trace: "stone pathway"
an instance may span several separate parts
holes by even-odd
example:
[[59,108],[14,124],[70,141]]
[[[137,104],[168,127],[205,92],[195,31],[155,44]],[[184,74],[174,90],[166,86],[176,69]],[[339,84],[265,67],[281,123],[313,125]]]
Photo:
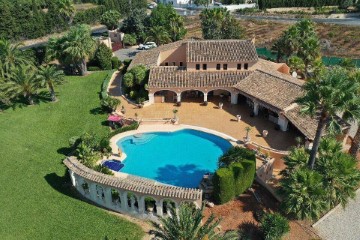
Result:
[[360,189],[358,189],[354,200],[350,200],[348,204],[344,210],[341,206],[336,207],[331,211],[322,219],[317,223],[314,224],[314,228],[318,230],[319,234],[323,239],[332,240],[360,240]]

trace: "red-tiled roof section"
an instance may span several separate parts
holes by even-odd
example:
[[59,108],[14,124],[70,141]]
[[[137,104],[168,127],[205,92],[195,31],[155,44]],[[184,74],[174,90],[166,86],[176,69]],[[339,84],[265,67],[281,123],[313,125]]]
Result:
[[285,78],[281,78],[270,73],[260,70],[256,70],[255,72],[234,86],[234,87],[242,92],[259,100],[280,110],[284,110],[284,109],[292,104],[298,97],[302,96],[303,92],[301,84],[295,83],[299,81],[295,79],[292,81],[290,81]]
[[205,40],[201,41],[187,41],[187,62],[250,62],[257,62],[258,58],[254,44],[249,40]]
[[149,88],[171,88],[178,87],[176,88],[203,87],[232,87],[240,81],[250,75],[252,73],[249,71],[233,71],[201,72],[187,71],[175,66],[174,67],[162,66],[157,67],[151,67],[150,72],[149,82],[148,84]]

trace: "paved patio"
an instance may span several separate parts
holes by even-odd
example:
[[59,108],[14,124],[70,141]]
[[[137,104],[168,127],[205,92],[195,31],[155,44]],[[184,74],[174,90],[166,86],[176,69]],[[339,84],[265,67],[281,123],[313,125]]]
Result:
[[[283,132],[275,129],[275,124],[265,119],[258,117],[250,117],[250,109],[245,105],[232,105],[226,101],[222,110],[218,108],[218,99],[213,102],[209,102],[208,106],[203,106],[199,103],[195,102],[182,102],[181,107],[177,107],[172,103],[157,103],[147,107],[140,109],[130,104],[129,105],[123,97],[122,100],[122,104],[126,110],[125,116],[132,118],[134,118],[136,113],[140,119],[157,119],[170,118],[174,117],[173,108],[178,110],[179,123],[203,127],[222,132],[239,140],[243,140],[246,135],[245,127],[249,126],[253,129],[250,132],[251,140],[262,146],[269,147],[279,150],[288,150],[290,146],[295,145],[295,133],[291,132]],[[262,137],[261,132],[266,129],[269,133],[266,138]],[[237,123],[236,115],[241,115],[241,121]]]

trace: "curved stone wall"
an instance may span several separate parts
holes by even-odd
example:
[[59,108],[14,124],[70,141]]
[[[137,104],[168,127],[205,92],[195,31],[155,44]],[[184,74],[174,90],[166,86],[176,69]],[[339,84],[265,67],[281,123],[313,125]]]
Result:
[[[193,203],[197,208],[201,207],[202,201],[202,191],[197,189],[185,188],[162,184],[152,180],[129,175],[117,177],[103,174],[88,168],[82,164],[74,157],[70,157],[63,160],[64,164],[68,167],[72,184],[77,190],[81,194],[88,199],[108,209],[125,214],[128,214],[139,218],[148,219],[156,219],[157,216],[170,215],[169,208],[170,204],[176,208],[183,202]],[[149,202],[155,202],[154,205]]]

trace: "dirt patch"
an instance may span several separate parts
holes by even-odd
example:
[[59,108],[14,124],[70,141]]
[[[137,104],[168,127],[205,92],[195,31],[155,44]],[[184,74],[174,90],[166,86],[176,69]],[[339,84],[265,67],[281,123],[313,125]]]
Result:
[[[261,239],[261,235],[258,228],[259,223],[256,218],[256,213],[262,210],[269,212],[278,211],[279,203],[271,196],[269,192],[259,185],[254,184],[253,188],[260,199],[261,203],[257,201],[253,194],[249,191],[243,194],[238,198],[223,205],[219,205],[212,208],[206,208],[205,213],[205,220],[212,214],[222,219],[220,225],[221,231],[233,230],[237,231],[243,229],[248,232],[248,230],[252,232],[253,239]],[[284,239],[298,240],[311,239],[320,239],[315,230],[311,227],[311,223],[303,221],[291,221],[290,226],[291,230]]]
[[[360,27],[347,26],[341,25],[330,24],[316,23],[316,29],[320,39],[327,39],[331,44],[330,49],[323,50],[323,56],[335,56],[344,57],[359,58],[360,54]],[[245,29],[245,38],[250,39],[256,36],[256,47],[266,47],[270,49],[274,43],[291,24],[269,21],[247,20],[239,20],[241,24]],[[185,38],[202,38],[200,20],[198,16],[187,17],[185,22],[188,32]]]

